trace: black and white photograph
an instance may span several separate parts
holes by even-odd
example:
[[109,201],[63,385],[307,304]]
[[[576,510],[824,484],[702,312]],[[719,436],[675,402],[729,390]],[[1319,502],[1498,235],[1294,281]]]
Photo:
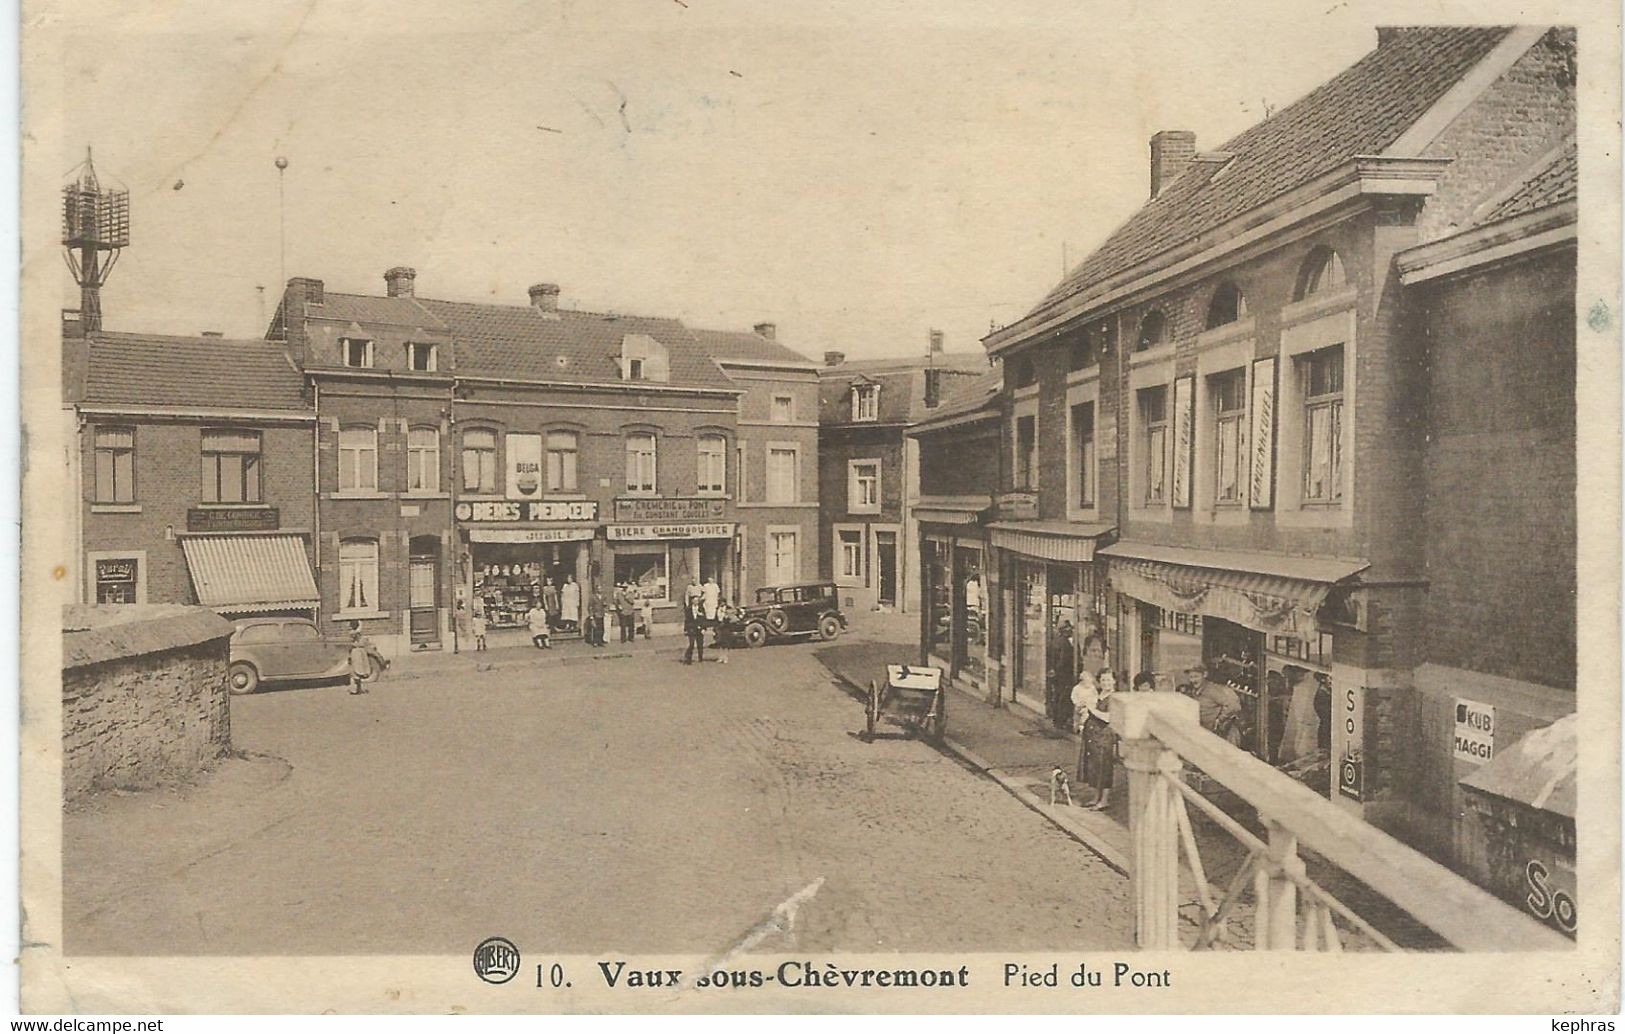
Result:
[[1605,5],[1059,3],[653,0],[403,3],[36,0],[22,17],[22,1009],[42,1013],[1616,1013],[1619,1007],[1620,168],[1618,11]]

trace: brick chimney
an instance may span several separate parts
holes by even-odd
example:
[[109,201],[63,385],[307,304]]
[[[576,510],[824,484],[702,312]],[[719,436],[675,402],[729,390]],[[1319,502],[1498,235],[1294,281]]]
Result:
[[1377,26],[1377,40],[1379,49],[1385,47],[1401,38],[1406,34],[1416,31],[1416,26]]
[[937,329],[931,329],[929,332],[929,351],[932,355],[944,352],[944,335],[942,331]]
[[767,339],[772,340],[776,340],[776,324],[769,322],[762,322],[754,325],[753,329],[756,334]]
[[559,285],[552,283],[538,283],[530,286],[528,290],[531,306],[545,312],[556,312],[558,308],[558,302],[560,291]]
[[826,351],[824,354],[824,365],[827,367],[833,367],[838,366],[844,363],[846,357],[844,352],[840,351]]
[[1150,141],[1150,196],[1154,198],[1175,181],[1191,165],[1196,153],[1195,141],[1197,137],[1193,131],[1177,130],[1166,130],[1154,134]]
[[409,267],[397,266],[386,271],[384,275],[388,297],[414,297],[415,270]]

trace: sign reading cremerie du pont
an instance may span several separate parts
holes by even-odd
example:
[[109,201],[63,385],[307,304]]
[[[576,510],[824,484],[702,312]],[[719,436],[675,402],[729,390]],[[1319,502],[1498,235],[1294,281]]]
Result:
[[538,522],[561,521],[596,521],[598,514],[598,503],[593,500],[534,500],[530,501],[463,501],[455,506],[455,519],[462,522]]
[[615,500],[615,518],[617,522],[697,522],[716,521],[722,519],[726,512],[725,500],[719,498],[699,497],[680,498],[619,498]]

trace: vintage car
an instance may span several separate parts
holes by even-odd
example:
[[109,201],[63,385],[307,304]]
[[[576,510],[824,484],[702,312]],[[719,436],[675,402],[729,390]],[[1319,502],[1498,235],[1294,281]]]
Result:
[[[254,693],[262,682],[335,679],[348,677],[351,642],[349,635],[324,635],[310,619],[287,617],[262,617],[238,620],[230,642],[229,689],[235,695]],[[381,675],[389,662],[374,649],[369,649],[371,665],[363,680],[372,681]]]
[[835,638],[847,627],[847,619],[840,609],[836,588],[832,582],[807,582],[758,589],[754,603],[730,608],[719,616],[718,639],[742,641],[749,647],[760,647],[771,639],[813,636],[829,641]]

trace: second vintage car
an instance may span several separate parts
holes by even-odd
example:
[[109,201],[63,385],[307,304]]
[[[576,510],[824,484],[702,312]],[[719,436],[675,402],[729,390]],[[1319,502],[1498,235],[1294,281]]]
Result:
[[[349,635],[323,635],[312,620],[292,617],[265,617],[239,620],[230,641],[229,689],[238,695],[256,692],[262,682],[283,681],[306,681],[347,678],[352,641]],[[362,677],[365,682],[379,677],[389,664],[370,644],[368,649],[369,669]]]
[[720,641],[742,641],[749,647],[760,647],[771,639],[813,636],[826,640],[833,640],[847,628],[847,619],[840,609],[836,586],[831,582],[806,582],[757,589],[754,603],[729,609],[719,620],[717,632]]

